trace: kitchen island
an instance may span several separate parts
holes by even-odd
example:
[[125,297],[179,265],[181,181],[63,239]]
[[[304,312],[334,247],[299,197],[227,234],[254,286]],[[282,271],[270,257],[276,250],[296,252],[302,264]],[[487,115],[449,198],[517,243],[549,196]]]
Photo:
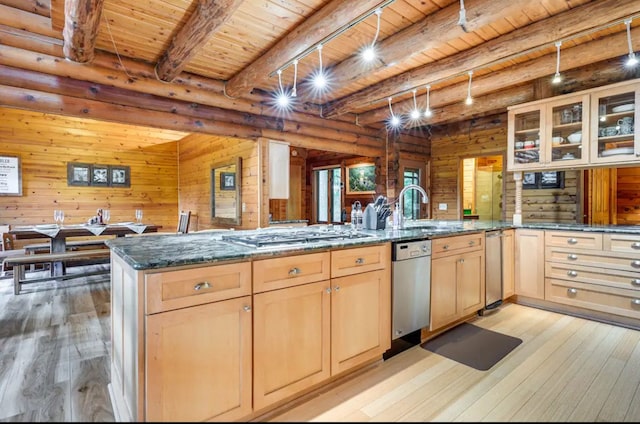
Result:
[[[110,391],[117,421],[248,420],[380,359],[390,345],[391,268],[390,247],[393,241],[456,238],[495,229],[514,228],[511,224],[474,221],[423,221],[408,222],[406,229],[352,232],[347,227],[315,226],[300,228],[233,231],[234,242],[228,238],[229,233],[162,235],[108,241],[112,254],[112,355]],[[532,224],[516,229],[544,233],[596,234],[596,239],[629,240],[631,250],[640,231],[633,227],[599,227],[575,225]],[[254,247],[237,242],[243,238],[249,240],[265,234],[291,236],[285,243]],[[532,267],[518,251],[525,252],[529,245],[516,247],[516,263],[526,270]],[[516,299],[526,273],[521,271],[516,277]],[[542,271],[543,297],[545,279]]]

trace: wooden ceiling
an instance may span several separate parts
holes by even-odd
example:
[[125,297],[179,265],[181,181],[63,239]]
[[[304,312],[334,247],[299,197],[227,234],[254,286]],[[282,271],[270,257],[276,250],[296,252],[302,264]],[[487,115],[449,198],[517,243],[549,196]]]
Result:
[[[235,123],[237,112],[259,117],[283,117],[273,105],[273,96],[279,87],[277,70],[282,69],[282,85],[289,90],[296,78],[297,95],[293,113],[379,130],[385,127],[389,114],[389,97],[395,114],[407,114],[414,106],[413,89],[416,93],[416,104],[424,110],[426,99],[426,86],[430,84],[430,104],[435,116],[405,123],[405,128],[444,123],[505,110],[508,105],[530,100],[532,81],[554,75],[556,64],[556,41],[562,41],[560,68],[562,72],[628,54],[625,19],[636,18],[631,22],[633,47],[640,47],[640,0],[394,0],[0,0],[0,46],[0,70],[6,74],[16,69],[109,86],[139,94],[135,100],[142,108],[156,100],[154,96],[219,108],[218,122]],[[330,81],[330,90],[318,95],[308,82],[321,63],[318,44],[322,43],[321,61]],[[378,58],[373,64],[364,65],[358,52],[376,38]],[[468,91],[469,71],[473,71],[471,93],[478,101],[465,110],[461,105]],[[122,93],[113,92],[111,104],[126,105]],[[292,60],[300,58],[295,76]],[[381,10],[379,32],[375,12]],[[462,2],[466,19],[460,23]],[[238,136],[255,136],[249,131]]]

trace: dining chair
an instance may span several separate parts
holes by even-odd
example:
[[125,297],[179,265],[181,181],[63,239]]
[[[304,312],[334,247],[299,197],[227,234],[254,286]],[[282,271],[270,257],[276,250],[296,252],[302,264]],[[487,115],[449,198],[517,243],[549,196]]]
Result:
[[179,219],[178,223],[177,232],[179,234],[184,234],[188,233],[189,222],[190,222],[191,211],[181,211],[179,215]]
[[5,259],[10,256],[25,255],[25,249],[15,249],[14,242],[14,235],[7,233],[2,233],[2,241],[1,245],[2,249],[0,252],[0,262],[1,266],[0,271],[0,276],[4,276],[8,275],[7,272],[12,270],[12,267],[5,264]]

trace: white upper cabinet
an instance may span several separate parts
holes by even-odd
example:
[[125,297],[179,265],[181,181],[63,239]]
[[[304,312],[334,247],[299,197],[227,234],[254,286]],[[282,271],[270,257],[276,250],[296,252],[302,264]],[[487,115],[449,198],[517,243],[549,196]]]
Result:
[[277,141],[269,141],[269,199],[289,199],[289,164],[290,152],[288,143]]

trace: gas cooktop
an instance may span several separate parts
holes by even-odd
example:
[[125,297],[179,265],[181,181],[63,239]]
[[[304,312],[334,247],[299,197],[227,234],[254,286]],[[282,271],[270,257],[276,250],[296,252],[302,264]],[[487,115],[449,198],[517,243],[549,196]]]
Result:
[[231,242],[251,247],[259,248],[282,247],[291,247],[324,241],[331,241],[357,239],[374,237],[376,236],[361,233],[345,231],[318,231],[301,230],[297,231],[279,232],[269,231],[262,233],[242,235],[223,235],[222,240]]

